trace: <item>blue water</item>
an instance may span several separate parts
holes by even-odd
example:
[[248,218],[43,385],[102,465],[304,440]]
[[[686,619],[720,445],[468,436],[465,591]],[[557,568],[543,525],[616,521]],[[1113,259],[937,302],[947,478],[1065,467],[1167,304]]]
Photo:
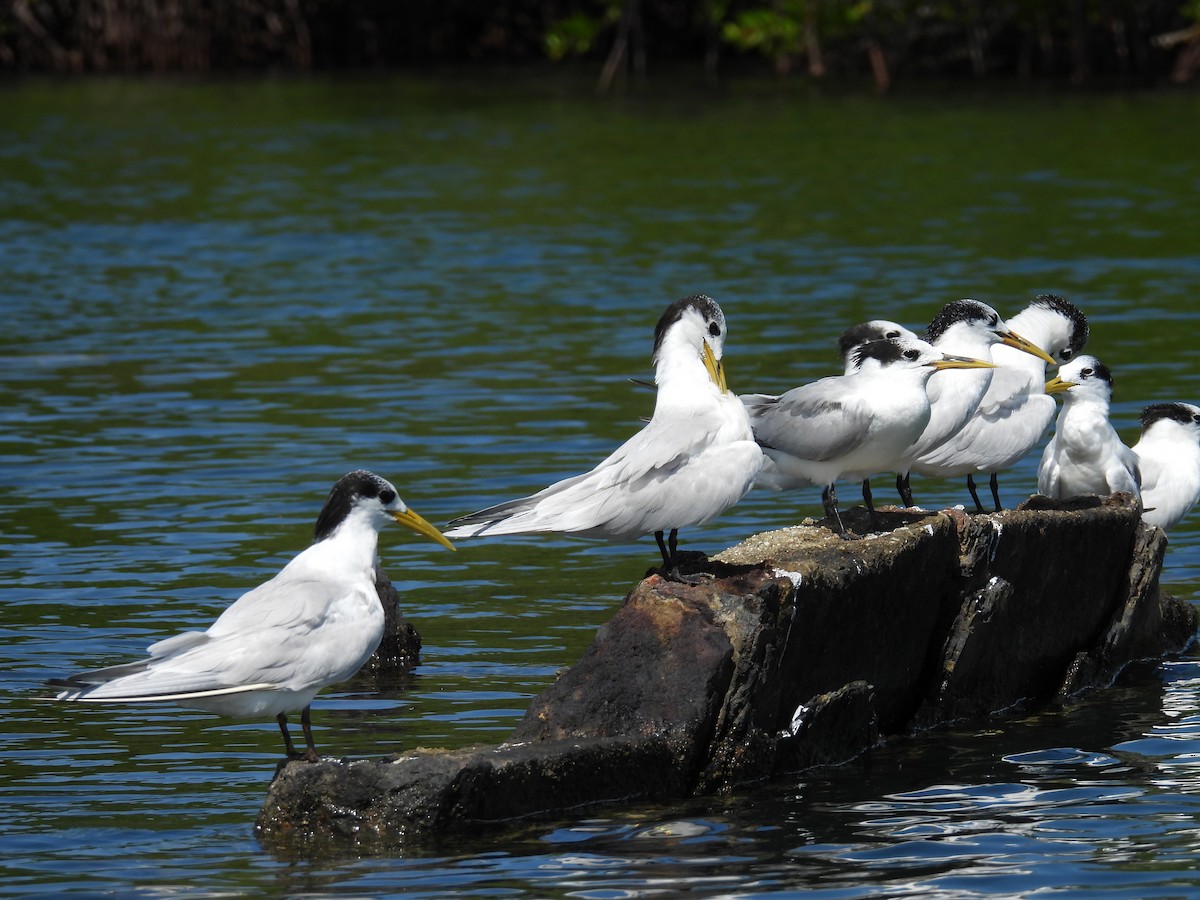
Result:
[[[154,639],[207,623],[306,544],[323,497],[339,474],[362,465],[393,479],[410,505],[436,523],[588,468],[637,428],[652,399],[627,378],[650,376],[651,328],[668,301],[700,289],[720,299],[730,323],[727,364],[734,389],[776,391],[834,371],[833,339],[846,325],[880,315],[920,327],[946,300],[973,295],[1011,314],[1042,290],[1066,294],[1090,316],[1093,351],[1117,373],[1114,421],[1130,441],[1145,402],[1200,398],[1194,349],[1200,272],[1196,98],[1188,95],[820,97],[773,85],[659,89],[647,96],[595,100],[585,86],[511,78],[227,83],[21,82],[0,88],[0,454],[1,663],[0,894],[542,896],[609,898],[693,891],[709,895],[1171,897],[1200,895],[1200,719],[1197,656],[1137,667],[1113,689],[966,730],[915,737],[840,768],[723,797],[613,810],[410,850],[261,843],[251,828],[281,753],[275,725],[166,708],[64,708],[39,701],[44,678],[136,657]],[[329,755],[377,756],[416,746],[457,747],[501,741],[559,668],[572,664],[658,553],[650,541],[624,547],[548,537],[463,543],[455,555],[395,531],[383,534],[380,555],[424,641],[422,664],[408,676],[338,685],[313,705],[317,744]],[[780,497],[756,493],[712,525],[683,533],[684,545],[711,551],[821,511],[815,492]],[[1200,522],[1195,515],[1171,535],[1163,586],[1193,602],[1200,584]],[[917,500],[931,506],[966,502],[961,484],[914,480]],[[1027,460],[1000,482],[1009,504],[1032,492],[1036,460]]]

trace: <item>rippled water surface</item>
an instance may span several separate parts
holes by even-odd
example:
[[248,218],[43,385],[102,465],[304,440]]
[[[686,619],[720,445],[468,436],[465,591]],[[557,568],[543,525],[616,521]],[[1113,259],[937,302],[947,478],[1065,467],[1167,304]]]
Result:
[[[0,892],[162,895],[648,896],[689,887],[704,894],[801,893],[815,897],[1177,897],[1200,893],[1200,667],[1194,654],[1126,674],[1118,686],[1061,708],[901,743],[831,773],[677,806],[620,809],[408,853],[262,845],[251,828],[280,754],[276,726],[156,708],[63,708],[38,701],[43,678],[136,657],[154,639],[206,624],[241,591],[265,579],[309,540],[313,518],[334,479],[361,465],[391,478],[411,505],[436,523],[589,467],[635,429],[653,399],[626,379],[650,376],[651,328],[669,300],[700,290],[719,298],[731,324],[726,359],[734,389],[777,391],[834,371],[833,339],[848,324],[881,315],[919,327],[947,300],[972,295],[1012,314],[1043,290],[1074,299],[1093,321],[1092,349],[1117,373],[1116,424],[1133,441],[1138,409],[1151,400],[1200,398],[1194,343],[1200,311],[1200,100],[1195,95],[838,97],[762,85],[657,88],[643,96],[595,100],[587,85],[496,79],[293,81],[243,83],[21,82],[0,87],[0,595],[2,623]],[[380,554],[425,642],[421,667],[385,685],[361,679],[325,692],[313,707],[318,742],[326,753],[361,756],[500,741],[558,669],[574,661],[658,551],[545,537],[464,543],[455,555],[396,530],[383,533]],[[817,494],[753,495],[712,525],[683,534],[688,546],[713,550],[820,510]],[[1197,516],[1172,534],[1163,583],[1193,601],[1200,581]],[[928,505],[964,502],[960,485],[915,479],[916,498]],[[1010,504],[1033,490],[1035,459],[1001,480]]]

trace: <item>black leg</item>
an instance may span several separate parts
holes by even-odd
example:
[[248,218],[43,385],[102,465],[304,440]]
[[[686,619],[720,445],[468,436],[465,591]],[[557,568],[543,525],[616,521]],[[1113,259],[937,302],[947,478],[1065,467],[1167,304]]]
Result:
[[666,544],[664,540],[664,535],[663,531],[655,531],[655,537],[662,556],[664,570],[669,570],[672,562],[672,558],[673,554],[669,552]]
[[837,508],[837,501],[835,485],[831,484],[822,491],[822,500],[825,513],[826,516],[833,519],[839,534],[845,534],[845,530]]
[[862,491],[863,499],[869,514],[873,529],[877,531],[883,530],[873,504],[873,497],[870,484],[870,478],[865,478],[862,483]]
[[913,507],[914,505],[910,482],[910,472],[897,473],[896,487],[903,504],[906,508]]
[[285,744],[285,748],[288,758],[295,759],[300,757],[293,744],[289,733],[287,719],[285,713],[279,713],[276,718]]
[[678,562],[678,529],[671,529],[668,536],[664,541],[664,533],[660,531],[655,533],[656,540],[663,558],[663,566],[661,570],[662,577],[672,581],[689,581],[680,572]]
[[977,489],[972,474],[967,474],[967,484],[969,492],[976,506],[976,513],[983,514],[985,510],[980,501],[977,493]]
[[999,496],[998,487],[998,480],[997,473],[993,472],[990,476],[990,486],[995,506],[995,511],[998,512],[1002,511],[1003,507]]
[[307,746],[307,752],[304,757],[310,762],[317,762],[319,758],[311,730],[310,711],[310,706],[305,706],[302,711],[301,716],[301,723]]

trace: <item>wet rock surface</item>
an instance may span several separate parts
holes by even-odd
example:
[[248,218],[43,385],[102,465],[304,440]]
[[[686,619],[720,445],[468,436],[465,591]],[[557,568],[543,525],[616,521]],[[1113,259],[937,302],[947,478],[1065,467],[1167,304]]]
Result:
[[[1179,652],[1196,633],[1196,610],[1157,588],[1166,536],[1141,523],[1136,500],[1118,495],[1059,504],[1036,497],[1018,509],[992,514],[881,512],[885,532],[850,540],[811,524],[758,535],[712,559],[691,561],[714,576],[685,584],[650,575],[635,587],[578,662],[536,698],[509,739],[499,746],[450,751],[421,749],[388,759],[292,762],[280,767],[257,822],[264,841],[365,836],[391,844],[540,817],[575,815],[597,806],[726,791],[786,773],[848,761],[884,740],[1108,685],[1128,662]],[[866,513],[854,509],[842,516],[851,531],[868,532]]]

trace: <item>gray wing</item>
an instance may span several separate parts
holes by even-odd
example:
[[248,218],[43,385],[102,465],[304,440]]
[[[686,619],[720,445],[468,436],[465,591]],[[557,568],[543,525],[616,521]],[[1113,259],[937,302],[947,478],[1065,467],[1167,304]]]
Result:
[[[681,491],[671,482],[679,472],[706,457],[711,442],[722,426],[722,421],[657,415],[654,419],[589,472],[564,479],[528,497],[509,501],[453,520],[446,534],[459,539],[483,534],[500,535],[550,531],[584,533],[603,530],[611,536],[642,534],[659,518],[658,511]],[[670,527],[677,527],[696,520],[681,510],[681,519]]]
[[844,390],[844,382],[833,378],[827,378],[796,388],[776,398],[750,394],[742,398],[749,414],[756,439],[763,447],[781,451],[799,459],[824,461],[850,452],[862,443],[868,431],[870,419]]

